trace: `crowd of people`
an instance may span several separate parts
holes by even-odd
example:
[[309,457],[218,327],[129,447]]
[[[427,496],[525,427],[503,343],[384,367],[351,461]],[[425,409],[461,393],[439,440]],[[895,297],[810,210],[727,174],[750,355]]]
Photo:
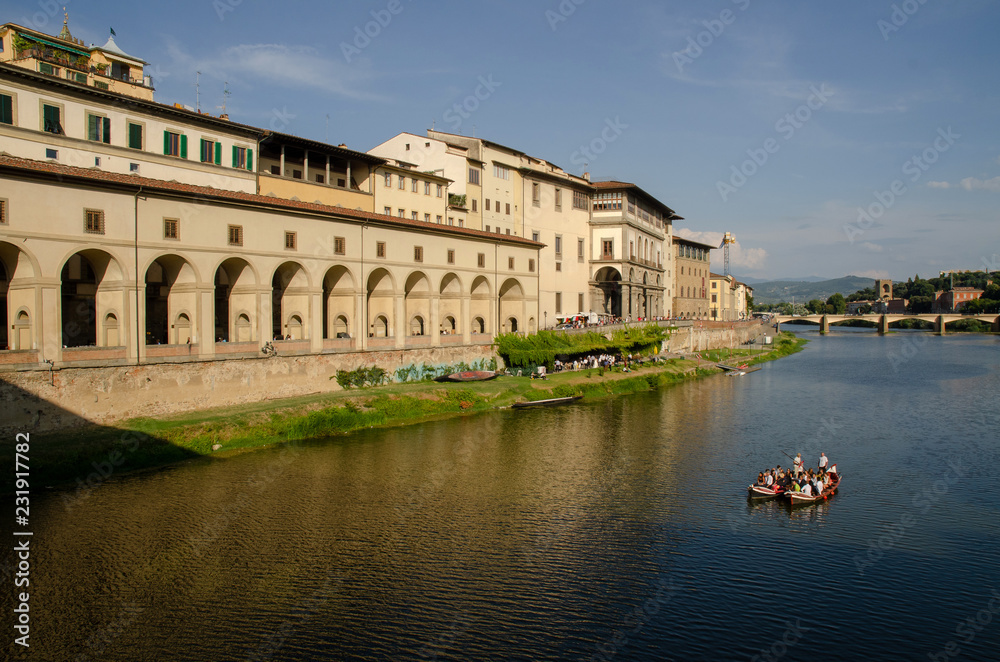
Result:
[[788,469],[779,466],[759,473],[755,484],[770,488],[782,488],[786,491],[799,492],[806,496],[820,496],[830,484],[836,482],[838,477],[836,464],[830,465],[825,453],[821,452],[817,468],[804,469],[801,453],[797,454],[793,461],[792,467]]

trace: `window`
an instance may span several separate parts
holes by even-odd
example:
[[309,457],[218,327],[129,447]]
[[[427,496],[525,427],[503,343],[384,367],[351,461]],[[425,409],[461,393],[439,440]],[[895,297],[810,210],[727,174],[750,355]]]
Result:
[[477,202],[479,202],[475,199],[473,199],[472,202],[472,210],[473,212],[477,212]]
[[414,262],[423,262],[423,248],[420,246],[414,246]]
[[[713,303],[717,303],[717,294],[712,294],[711,297],[711,302]],[[713,282],[713,286],[715,285]]]
[[[249,170],[253,171],[253,150],[245,147],[239,147],[234,145],[232,153],[232,162],[233,168]],[[221,144],[217,142],[216,147],[219,151],[219,155],[216,160],[216,164],[220,164],[221,150]],[[186,146],[184,149],[186,153]]]
[[533,230],[532,235],[532,241],[537,242],[541,241],[540,240],[540,236],[539,232]]
[[412,184],[411,189],[413,193],[418,193],[419,181],[420,180],[413,179],[411,180]]
[[101,159],[101,157],[95,157],[94,160],[95,164],[94,162],[95,167],[100,167],[102,162]]
[[412,211],[411,214],[411,220],[415,220],[414,221],[418,220],[419,214],[417,211]]
[[629,243],[630,249],[629,254],[630,252],[630,259],[635,259],[635,248],[634,241],[630,241]]
[[561,235],[555,235],[554,247],[555,253],[557,256],[562,254],[562,239]]
[[270,174],[278,176],[281,176],[281,170],[279,165],[272,165],[269,167],[270,173]]
[[8,223],[7,214],[7,200],[3,199],[0,199],[0,225],[5,225]]
[[323,174],[315,174],[315,179],[316,183],[323,184],[325,184],[325,175]]
[[540,205],[540,184],[536,183],[532,183],[532,203],[535,207]]
[[554,205],[556,210],[561,210],[562,206],[562,190],[559,188],[555,188],[555,198]]
[[508,269],[510,270],[514,270],[515,266],[515,258],[513,257],[509,257],[508,260]]
[[143,149],[143,126],[140,124],[130,122],[128,125],[128,147],[134,149],[140,150]]
[[385,206],[384,209],[384,213],[387,217],[392,215],[392,210],[390,206]]
[[486,264],[485,253],[479,253],[478,255],[477,264],[479,268],[485,268]]
[[392,177],[391,173],[386,172],[384,176],[384,184],[387,188],[391,187],[392,183]]
[[496,164],[494,164],[494,176],[500,179],[509,180],[510,175],[510,171],[508,167]]
[[529,259],[528,262],[528,270],[533,273],[535,270],[535,260],[533,259]]
[[448,249],[447,252],[447,263],[450,264],[454,264],[455,262],[455,250],[453,249]]
[[[620,211],[622,208],[622,194],[618,192],[616,193],[597,193],[594,198],[593,203],[593,211]],[[586,199],[584,194],[579,194],[575,193],[574,198],[574,205],[576,208],[576,195],[584,196],[584,200]],[[581,208],[586,208],[585,205]]]
[[343,237],[334,237],[334,253],[337,255],[342,255],[346,254],[346,239]]
[[491,227],[490,225],[486,225],[485,227],[485,231],[487,232],[491,232]]
[[14,123],[13,110],[13,97],[5,94],[0,94],[0,123],[12,125]]
[[602,259],[613,259],[613,239],[602,239]]
[[110,144],[110,118],[89,114],[87,115],[88,129],[88,140],[96,142],[102,142],[106,144]]
[[46,159],[58,159],[58,150],[47,148],[46,151]]
[[203,163],[214,163],[221,166],[221,143],[210,140],[201,139],[200,144],[200,161]]
[[585,255],[585,240],[581,237],[578,241],[578,259],[583,262]]
[[234,225],[228,225],[228,244],[234,246],[243,246],[243,230],[242,226]]
[[486,197],[485,202],[485,210],[488,211],[491,209],[491,199]]
[[501,203],[498,199],[496,202],[496,212],[499,213],[500,213],[500,207]]
[[562,263],[560,262],[556,262],[555,265],[555,271],[560,272],[562,271]]
[[58,67],[53,67],[50,63],[40,62],[39,65],[39,71],[44,74],[53,75],[58,75],[60,70]]
[[442,224],[443,222],[443,217],[442,215],[438,215],[437,214],[436,219],[437,224]]
[[470,184],[479,185],[480,181],[480,172],[478,168],[469,168],[469,177],[468,181]]
[[454,217],[449,217],[448,220],[448,225],[450,226],[454,226]]
[[64,133],[61,123],[61,108],[58,106],[43,104],[43,131],[60,135]]
[[511,208],[510,203],[506,203],[506,212],[505,210],[506,215],[510,215],[511,211]]
[[443,197],[443,187],[441,184],[437,184],[436,189],[436,197]]
[[381,258],[386,258],[386,242],[376,242],[376,257]]
[[424,194],[429,196],[431,193],[431,183],[429,182],[425,182],[424,185]]
[[562,314],[562,292],[555,292],[555,310],[556,314]]
[[297,179],[302,179],[302,170],[294,169],[292,171],[292,178]]
[[[431,222],[431,214],[425,212],[424,217],[424,222],[429,223]],[[440,217],[438,217],[439,219],[439,223],[440,221]]]
[[401,190],[405,190],[405,176],[399,174],[398,179],[398,189]]
[[297,233],[292,231],[286,231],[284,234],[284,246],[286,250],[296,250],[297,246]]
[[187,157],[187,136],[182,134],[168,131],[164,131],[164,154],[170,156],[175,156],[186,159]]
[[459,218],[458,221],[458,227],[462,228],[463,226],[464,228],[464,219]]
[[584,295],[585,294],[582,293],[578,294],[578,311],[582,312],[584,309]]
[[397,214],[399,218],[405,218],[405,209],[401,208],[398,209],[398,214]]
[[92,234],[105,234],[105,216],[103,211],[86,209],[85,212],[85,232]]
[[164,219],[163,234],[164,238],[166,239],[179,240],[179,219]]

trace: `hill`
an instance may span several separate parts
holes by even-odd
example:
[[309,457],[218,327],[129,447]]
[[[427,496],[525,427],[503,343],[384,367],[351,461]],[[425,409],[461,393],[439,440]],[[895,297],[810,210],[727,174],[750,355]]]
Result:
[[875,285],[874,279],[854,276],[848,276],[841,278],[817,282],[795,281],[771,281],[753,284],[754,294],[754,304],[769,303],[791,302],[793,298],[797,302],[804,303],[812,299],[818,299],[825,300],[835,293],[840,292],[845,298],[858,291]]

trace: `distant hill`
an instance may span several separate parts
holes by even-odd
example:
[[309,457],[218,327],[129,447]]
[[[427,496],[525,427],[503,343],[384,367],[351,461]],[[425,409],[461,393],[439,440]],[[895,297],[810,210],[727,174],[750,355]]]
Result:
[[874,279],[854,276],[847,276],[842,278],[817,282],[795,281],[771,281],[752,284],[754,303],[774,303],[794,301],[804,303],[812,299],[818,299],[825,300],[835,293],[840,292],[845,298],[855,292],[875,285]]

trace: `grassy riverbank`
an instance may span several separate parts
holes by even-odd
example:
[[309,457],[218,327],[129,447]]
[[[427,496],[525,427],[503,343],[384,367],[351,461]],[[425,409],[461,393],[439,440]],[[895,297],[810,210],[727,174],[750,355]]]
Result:
[[[348,390],[199,411],[167,417],[131,419],[113,426],[95,426],[48,434],[31,434],[30,460],[32,486],[75,486],[84,493],[113,475],[160,467],[183,460],[208,457],[222,458],[256,448],[295,441],[343,435],[359,429],[409,424],[435,418],[464,415],[511,406],[514,402],[578,395],[591,399],[642,392],[719,372],[714,363],[730,361],[730,350],[719,350],[640,366],[631,371],[594,369],[554,373],[544,380],[505,376],[492,381],[459,384],[427,382],[397,384],[358,390]],[[769,351],[732,349],[732,360],[755,363],[771,360],[799,351],[806,341],[785,332]],[[0,486],[3,493],[13,492],[13,484],[5,478]]]

